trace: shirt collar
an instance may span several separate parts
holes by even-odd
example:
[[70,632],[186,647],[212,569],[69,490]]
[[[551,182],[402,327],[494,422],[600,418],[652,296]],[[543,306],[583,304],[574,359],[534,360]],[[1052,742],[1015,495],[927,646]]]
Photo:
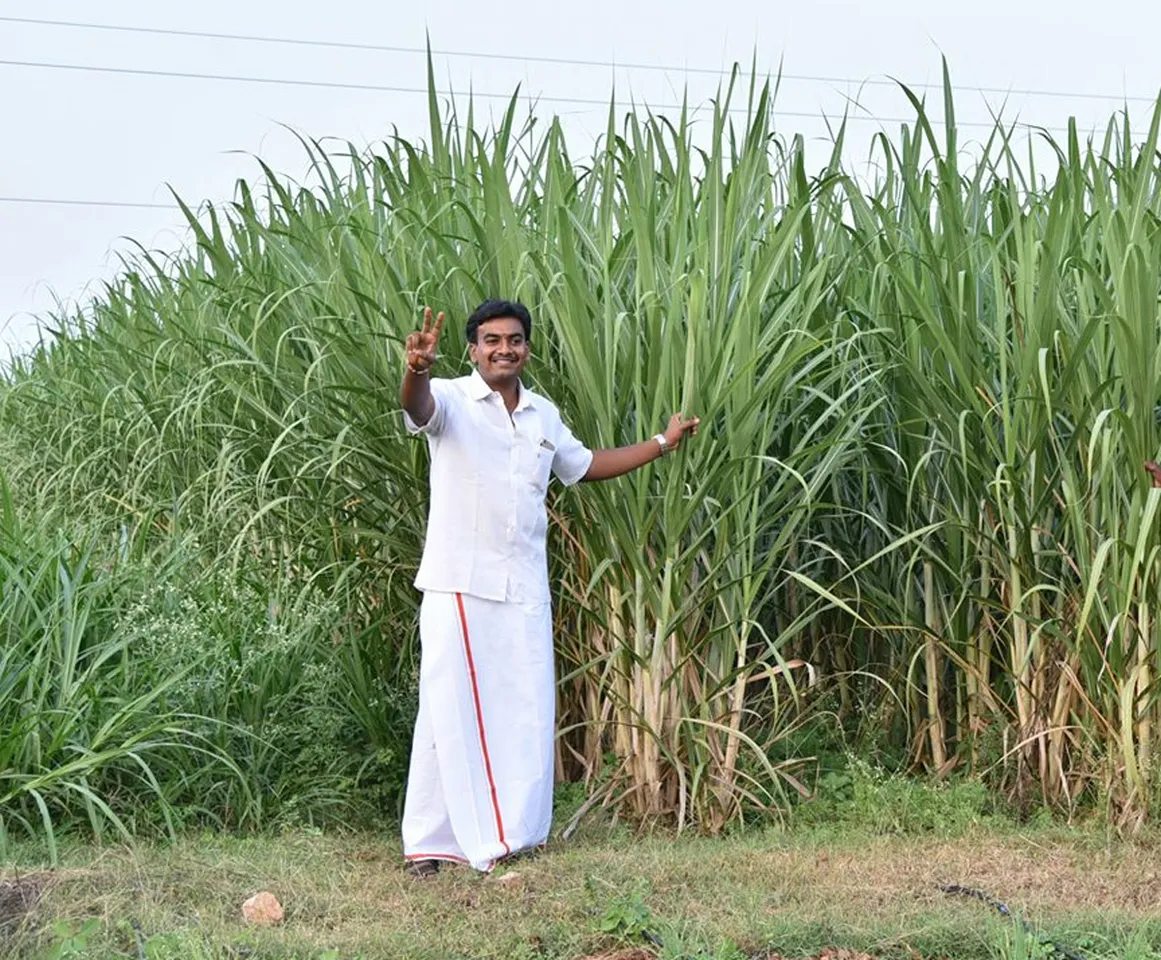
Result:
[[[470,396],[475,400],[484,400],[494,392],[479,373],[477,369],[473,369],[469,379],[469,386]],[[524,386],[521,380],[520,385],[518,401],[514,411],[520,411],[533,405],[533,394]]]

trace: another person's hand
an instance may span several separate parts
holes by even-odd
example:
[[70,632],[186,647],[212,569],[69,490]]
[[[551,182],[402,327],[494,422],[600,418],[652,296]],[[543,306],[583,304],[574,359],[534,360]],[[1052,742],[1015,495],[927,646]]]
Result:
[[439,337],[444,320],[444,313],[440,312],[432,324],[432,311],[429,307],[424,309],[424,322],[422,330],[408,335],[405,341],[405,356],[407,365],[411,372],[417,374],[426,374],[437,359],[437,350]]
[[700,422],[699,418],[695,416],[686,420],[681,413],[675,413],[671,418],[664,434],[665,439],[670,449],[676,449],[687,435],[691,436],[696,435]]

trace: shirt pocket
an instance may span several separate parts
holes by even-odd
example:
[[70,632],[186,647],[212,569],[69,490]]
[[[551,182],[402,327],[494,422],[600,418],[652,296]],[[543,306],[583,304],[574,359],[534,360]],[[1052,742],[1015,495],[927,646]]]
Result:
[[528,470],[528,482],[536,489],[541,492],[546,492],[549,481],[555,450],[548,442],[537,439],[533,442]]

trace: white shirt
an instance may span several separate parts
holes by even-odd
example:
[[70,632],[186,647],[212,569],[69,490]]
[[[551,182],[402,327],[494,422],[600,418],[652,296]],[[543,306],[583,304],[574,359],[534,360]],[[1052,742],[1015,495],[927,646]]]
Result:
[[414,585],[423,591],[460,592],[492,601],[549,602],[546,544],[547,520],[545,501],[550,471],[566,486],[578,482],[590,468],[593,455],[568,429],[552,401],[521,386],[518,403],[510,417],[503,400],[475,370],[470,376],[453,379],[432,379],[430,386],[436,409],[424,427],[417,427],[405,412],[407,430],[426,435],[430,452],[430,505],[424,552]]

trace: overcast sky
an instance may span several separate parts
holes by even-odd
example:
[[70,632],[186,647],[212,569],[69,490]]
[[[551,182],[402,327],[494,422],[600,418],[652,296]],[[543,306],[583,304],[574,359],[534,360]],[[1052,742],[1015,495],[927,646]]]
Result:
[[[254,154],[293,177],[304,173],[304,155],[286,126],[314,138],[332,137],[365,145],[398,130],[405,138],[423,139],[426,126],[423,44],[430,33],[439,88],[475,92],[478,104],[499,105],[517,87],[539,97],[538,113],[562,115],[574,155],[584,154],[602,129],[610,90],[663,110],[688,89],[692,102],[704,101],[721,79],[712,72],[756,57],[760,71],[783,72],[775,119],[783,134],[825,139],[825,115],[858,114],[853,160],[878,124],[908,116],[906,101],[889,78],[914,84],[939,83],[941,54],[950,62],[964,135],[985,133],[990,109],[1003,108],[1005,117],[1057,129],[1075,115],[1085,130],[1103,126],[1113,112],[1126,106],[1143,123],[1161,84],[1156,38],[1161,32],[1161,6],[1151,0],[977,0],[967,5],[918,0],[863,2],[756,0],[592,0],[566,7],[541,0],[327,0],[140,2],[136,0],[0,0],[0,125],[8,148],[0,153],[0,342],[20,346],[36,336],[36,321],[60,299],[74,302],[110,274],[127,239],[170,250],[186,237],[168,187],[190,202],[229,199],[238,177],[255,177]],[[397,47],[389,51],[178,36],[13,22],[17,18]],[[107,70],[172,72],[398,88],[371,90],[118,73]],[[106,71],[50,68],[30,64],[101,67]],[[548,63],[544,58],[595,63]]]

